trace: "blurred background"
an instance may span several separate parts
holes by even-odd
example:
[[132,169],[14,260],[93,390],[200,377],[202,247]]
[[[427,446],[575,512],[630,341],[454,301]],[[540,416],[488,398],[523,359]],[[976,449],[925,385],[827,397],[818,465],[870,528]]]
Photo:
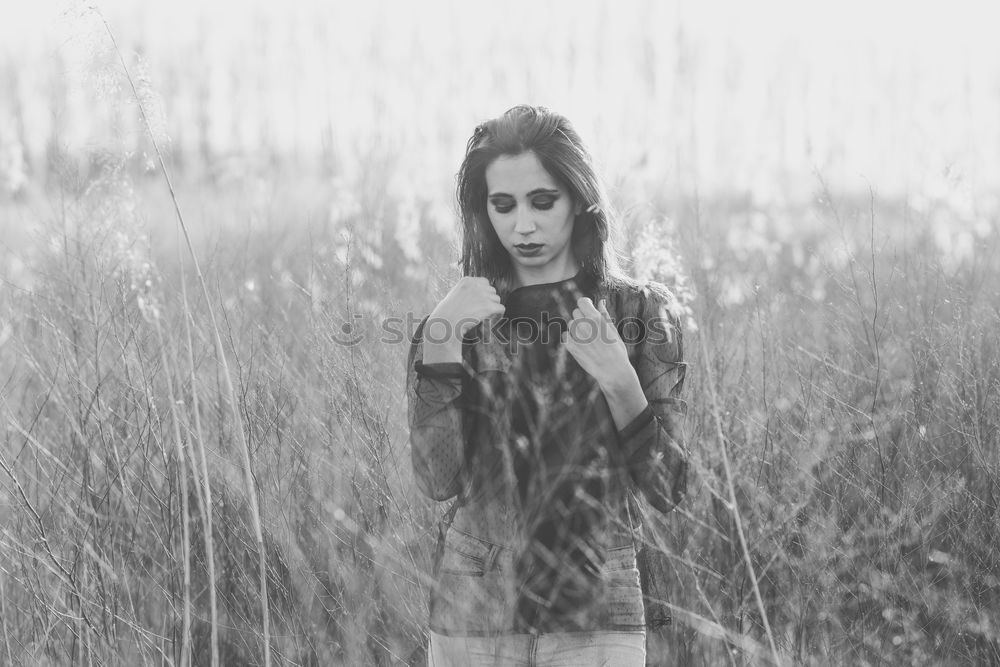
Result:
[[[927,664],[988,664],[1000,661],[999,418],[1000,414],[998,224],[1000,205],[1000,61],[992,13],[981,3],[729,1],[477,2],[57,2],[42,0],[6,11],[0,26],[0,384],[3,648],[9,664],[264,663],[265,643],[275,664],[423,664],[429,563],[442,506],[419,495],[410,471],[405,402],[405,358],[413,328],[459,277],[453,178],[474,125],[521,102],[546,105],[568,116],[590,145],[620,215],[617,242],[630,273],[671,285],[687,311],[689,438],[697,472],[688,505],[668,517],[650,516],[672,585],[675,623],[650,635],[650,664]],[[404,336],[381,337],[387,317],[405,320]],[[746,528],[749,559],[740,547],[734,509]],[[734,489],[725,482],[723,454],[736,472]]]
[[[950,5],[847,2],[843,4],[767,0],[754,6],[717,0],[704,2],[550,3],[506,3],[504,7],[441,1],[420,4],[297,2],[284,6],[260,1],[203,3],[184,0],[167,5],[110,0],[95,4],[116,32],[119,45],[157,99],[158,130],[169,136],[170,153],[187,170],[205,172],[234,157],[274,160],[339,174],[358,168],[338,155],[387,144],[423,173],[449,172],[473,124],[526,99],[547,105],[573,118],[611,174],[622,180],[657,178],[660,188],[718,193],[748,192],[759,198],[809,196],[818,170],[833,187],[867,190],[869,182],[890,197],[923,190],[960,189],[974,199],[994,193],[986,177],[998,168],[997,56],[988,15],[974,1]],[[40,2],[11,13],[0,29],[5,58],[3,123],[6,186],[15,191],[37,180],[47,152],[59,148],[84,153],[126,145],[140,153],[145,145],[135,114],[120,108],[131,103],[106,35],[78,15],[87,6]]]

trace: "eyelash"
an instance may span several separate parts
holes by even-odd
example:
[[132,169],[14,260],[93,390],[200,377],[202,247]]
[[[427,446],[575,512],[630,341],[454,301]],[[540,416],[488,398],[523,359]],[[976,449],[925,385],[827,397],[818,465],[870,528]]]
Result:
[[[533,202],[535,207],[539,210],[550,210],[554,205],[556,199],[547,199],[544,200]],[[513,205],[509,206],[501,206],[495,205],[494,207],[497,212],[501,214],[509,213],[514,207]]]

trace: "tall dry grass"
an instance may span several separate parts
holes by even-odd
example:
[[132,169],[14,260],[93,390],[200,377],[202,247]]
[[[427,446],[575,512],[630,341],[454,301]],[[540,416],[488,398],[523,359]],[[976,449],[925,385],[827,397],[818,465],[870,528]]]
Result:
[[[996,235],[977,238],[968,257],[946,255],[931,226],[905,203],[826,193],[801,210],[754,209],[745,202],[656,201],[654,209],[673,218],[626,217],[627,237],[643,239],[635,269],[673,283],[690,296],[687,430],[697,471],[687,504],[667,517],[648,514],[654,542],[669,554],[673,625],[649,636],[652,665],[768,662],[765,613],[783,662],[808,664],[987,664],[997,659],[997,427],[1000,420]],[[65,175],[51,207],[26,210],[41,222],[31,291],[3,290],[10,337],[4,342],[4,608],[4,652],[14,664],[147,664],[182,661],[188,607],[193,663],[208,664],[216,641],[221,664],[261,664],[264,648],[256,540],[242,472],[240,445],[204,298],[182,294],[184,279],[169,215],[154,206],[158,187],[110,160],[98,178]],[[249,230],[233,220],[199,244],[247,438],[261,520],[271,623],[271,658],[281,664],[419,664],[424,644],[429,559],[438,507],[417,492],[409,468],[401,384],[407,342],[379,340],[381,323],[404,312],[424,315],[457,276],[450,243],[420,214],[419,258],[404,250],[375,180],[355,190],[356,206],[333,205],[342,194],[324,182],[278,184],[274,201]],[[238,206],[243,190],[208,192],[186,183],[177,189],[195,211]],[[728,454],[735,497],[761,602],[754,602],[721,452]],[[665,230],[665,236],[638,233],[641,227]],[[407,204],[428,213],[429,201]],[[212,624],[211,593],[219,604]],[[354,211],[331,220],[328,211]]]

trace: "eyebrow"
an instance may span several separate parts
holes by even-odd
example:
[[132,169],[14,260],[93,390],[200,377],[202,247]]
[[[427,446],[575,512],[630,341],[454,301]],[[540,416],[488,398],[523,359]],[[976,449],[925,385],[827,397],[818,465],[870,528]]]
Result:
[[[561,193],[556,189],[541,188],[537,188],[527,193],[528,198],[540,194],[557,195]],[[510,194],[502,192],[488,194],[488,198],[491,199],[504,196],[509,197],[513,197]]]

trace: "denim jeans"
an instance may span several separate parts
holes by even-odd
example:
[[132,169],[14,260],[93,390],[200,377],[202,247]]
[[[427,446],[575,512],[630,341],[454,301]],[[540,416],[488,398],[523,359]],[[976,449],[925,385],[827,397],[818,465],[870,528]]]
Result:
[[643,667],[645,663],[646,631],[601,631],[530,634],[510,634],[495,636],[448,636],[431,631],[428,652],[428,667]]

